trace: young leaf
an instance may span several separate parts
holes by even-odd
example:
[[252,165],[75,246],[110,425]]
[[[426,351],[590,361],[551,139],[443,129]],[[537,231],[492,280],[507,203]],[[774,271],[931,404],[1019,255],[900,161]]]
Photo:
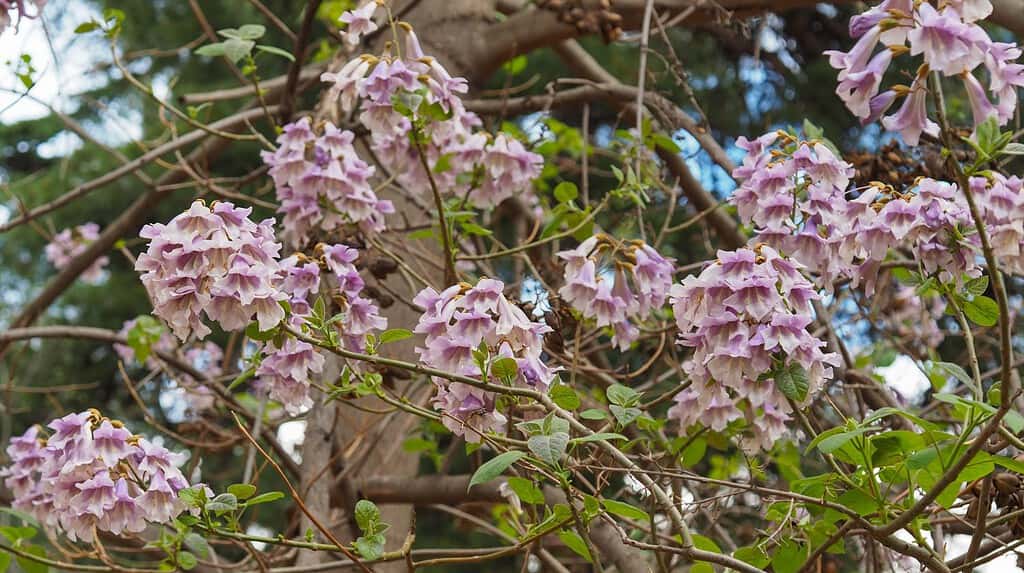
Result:
[[799,364],[795,362],[779,369],[775,376],[775,383],[784,396],[798,402],[802,402],[807,396],[809,388],[809,382],[806,370]]
[[525,453],[520,451],[510,451],[498,455],[480,466],[472,476],[468,487],[470,488],[474,485],[488,482],[494,479],[500,475],[509,467],[521,458],[525,456]]
[[497,360],[495,360],[491,366],[491,372],[500,379],[505,380],[510,380],[516,376],[518,372],[518,365],[514,358],[504,357]]
[[281,499],[285,497],[284,493],[279,491],[271,491],[256,496],[246,501],[246,505],[249,506],[271,502]]
[[553,466],[557,466],[565,452],[569,441],[569,434],[562,432],[555,432],[549,435],[540,435],[529,438],[528,443],[529,449],[543,461]]
[[377,506],[369,500],[361,499],[356,504],[354,510],[354,514],[356,522],[360,529],[364,533],[371,533],[376,525],[380,520],[380,512]]
[[587,561],[592,563],[593,561],[592,557],[583,539],[576,531],[568,530],[563,530],[558,532],[559,539],[568,547]]
[[523,502],[531,504],[541,504],[545,503],[545,499],[541,489],[536,486],[531,480],[520,477],[510,477],[507,481],[509,486]]
[[972,300],[963,302],[963,308],[964,312],[969,319],[976,324],[986,327],[994,326],[999,321],[999,308],[996,301],[986,296],[976,296]]
[[609,499],[606,499],[601,502],[607,512],[624,518],[642,521],[646,523],[650,521],[650,517],[648,513],[627,503]]
[[572,388],[561,384],[551,388],[549,395],[554,402],[561,408],[572,411],[578,408],[581,404],[580,398]]
[[379,344],[384,344],[392,342],[396,342],[402,340],[412,337],[413,333],[409,330],[405,329],[389,329],[380,334]]
[[254,495],[257,489],[255,485],[242,483],[230,485],[227,489],[228,492],[234,495],[237,499],[242,500],[248,499]]

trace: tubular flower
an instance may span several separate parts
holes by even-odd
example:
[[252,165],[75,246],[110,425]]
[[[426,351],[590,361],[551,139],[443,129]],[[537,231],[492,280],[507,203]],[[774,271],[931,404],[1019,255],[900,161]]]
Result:
[[[882,118],[882,124],[887,130],[899,132],[907,145],[917,145],[921,133],[937,136],[938,126],[927,117],[925,78],[930,70],[948,77],[960,77],[970,100],[976,126],[990,117],[996,117],[1001,126],[1010,120],[1017,105],[1016,89],[1024,85],[1024,66],[1015,62],[1022,54],[1015,44],[993,42],[978,22],[992,13],[990,0],[955,0],[944,2],[897,0],[885,1],[850,21],[850,35],[859,40],[849,52],[829,51],[830,64],[837,69],[839,82],[836,92],[853,114],[866,123],[878,119],[898,96],[906,99],[895,114]],[[905,53],[923,60],[912,87],[894,85],[879,95],[883,77],[894,56]],[[988,93],[974,74],[983,65],[986,69],[989,80]],[[880,43],[883,49],[872,56]]]
[[124,532],[137,533],[145,529],[147,523],[168,524],[185,508],[177,493],[190,486],[179,468],[186,458],[133,434],[120,422],[106,419],[95,409],[54,419],[47,426],[48,438],[40,426],[32,426],[23,435],[12,438],[6,450],[11,464],[0,469],[5,485],[14,495],[13,507],[32,515],[40,522],[50,527],[58,527],[73,541],[93,542],[97,531],[106,531],[117,535]]
[[620,242],[607,235],[599,234],[584,241],[574,249],[560,252],[556,255],[565,261],[564,279],[565,285],[559,291],[560,296],[586,318],[594,318],[598,327],[611,327],[613,332],[612,342],[625,352],[639,335],[638,324],[645,320],[656,310],[663,306],[673,281],[674,259],[662,257],[654,248],[639,240]]
[[[543,335],[551,330],[546,324],[530,320],[523,311],[508,300],[503,293],[504,285],[501,281],[483,278],[475,285],[462,284],[453,286],[440,293],[429,287],[421,291],[413,302],[425,309],[414,331],[426,335],[423,346],[416,349],[423,365],[482,381],[485,368],[492,373],[489,382],[496,383],[491,369],[497,360],[511,358],[516,364],[515,374],[508,383],[544,391],[554,382],[556,369],[548,367],[542,360]],[[469,384],[434,377],[438,392],[433,401],[435,409],[441,412],[441,422],[456,435],[464,435],[468,442],[479,442],[484,431],[502,431],[507,420],[496,408],[496,396],[492,393]]]
[[717,261],[696,276],[691,275],[671,289],[670,297],[680,335],[679,344],[694,349],[694,354],[682,367],[692,382],[691,386],[677,395],[668,417],[679,420],[683,428],[697,422],[720,432],[735,420],[746,418],[751,425],[743,446],[750,451],[767,448],[783,434],[791,410],[789,398],[801,404],[819,391],[832,377],[832,367],[838,363],[837,355],[821,351],[825,344],[806,330],[812,319],[811,302],[819,298],[812,285],[801,273],[802,266],[765,245],[751,249],[719,251]]
[[[482,123],[478,116],[465,109],[459,95],[468,92],[466,79],[452,76],[435,58],[425,55],[415,33],[403,24],[404,44],[400,57],[385,56],[381,58],[364,55],[350,61],[337,72],[325,72],[320,79],[333,84],[331,93],[337,95],[344,111],[351,111],[359,103],[363,104],[358,120],[369,130],[371,147],[382,163],[406,189],[428,193],[435,187],[442,193],[468,197],[469,202],[480,208],[490,208],[529,189],[532,182],[540,173],[542,158],[524,147],[522,143],[506,134],[492,135],[480,129]],[[423,132],[412,138],[414,126]]]
[[384,215],[395,212],[392,203],[378,198],[369,182],[376,169],[359,158],[353,146],[354,135],[351,131],[339,129],[329,122],[324,124],[321,136],[314,133],[309,118],[303,118],[285,126],[277,141],[278,150],[262,152],[263,161],[268,165],[281,206],[278,211],[284,215],[283,224],[285,235],[298,245],[304,243],[315,229],[331,230],[347,223],[357,224],[364,232],[379,232],[385,229]]

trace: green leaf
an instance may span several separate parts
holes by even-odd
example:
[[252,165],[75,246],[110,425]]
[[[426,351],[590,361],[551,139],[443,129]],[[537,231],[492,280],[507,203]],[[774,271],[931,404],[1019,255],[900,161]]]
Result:
[[878,502],[873,498],[858,490],[850,490],[839,496],[838,501],[863,516],[867,516],[877,512],[879,508]]
[[148,315],[141,315],[136,318],[134,324],[127,334],[126,341],[129,347],[131,347],[135,355],[135,359],[140,363],[144,363],[150,354],[152,346],[159,341],[164,332],[164,327],[158,320]]
[[0,535],[6,538],[11,543],[16,545],[25,540],[33,538],[37,533],[36,528],[28,526],[21,527],[15,526],[0,526]]
[[580,418],[588,420],[601,420],[607,418],[607,414],[603,410],[591,408],[583,411],[579,414]]
[[555,432],[549,435],[540,435],[531,437],[527,442],[529,449],[543,461],[553,466],[557,466],[565,452],[570,438],[568,433],[562,432]]
[[809,388],[809,382],[806,370],[799,363],[793,362],[787,366],[783,366],[774,376],[775,383],[784,396],[797,402],[801,402],[806,399]]
[[605,391],[608,399],[611,404],[615,404],[621,406],[632,406],[639,400],[639,394],[633,389],[620,384],[614,384]]
[[754,546],[739,547],[733,554],[733,557],[758,568],[763,568],[769,564],[770,560],[762,548]]
[[577,198],[579,194],[576,184],[568,181],[563,181],[556,186],[553,192],[556,199],[561,203],[567,203]]
[[375,534],[373,535],[360,537],[353,542],[354,546],[362,558],[369,560],[374,560],[379,559],[382,555],[386,539],[383,534]]
[[510,357],[504,357],[498,359],[493,362],[490,369],[493,374],[500,379],[508,381],[514,378],[518,372],[518,366],[516,360]]
[[246,505],[249,506],[276,501],[285,497],[285,493],[278,491],[271,491],[256,496],[246,501]]
[[238,500],[232,493],[223,493],[216,496],[212,500],[207,503],[205,507],[207,511],[216,512],[220,512],[233,511],[238,509]]
[[664,150],[670,153],[677,154],[681,153],[681,149],[672,138],[667,135],[661,133],[657,133],[652,136],[652,140],[655,146]]
[[592,442],[606,440],[604,441],[613,440],[629,440],[626,436],[616,433],[596,433],[586,436],[572,439],[570,443],[576,444]]
[[818,448],[822,453],[829,454],[840,448],[854,438],[876,428],[868,427],[862,427],[852,430],[843,432],[829,436],[818,443]]
[[384,344],[407,339],[413,336],[413,332],[407,329],[389,329],[380,334],[379,340],[379,344]]
[[711,539],[703,535],[693,534],[692,537],[695,547],[705,551],[722,554],[722,552],[719,546]]
[[277,330],[276,328],[265,331],[260,331],[258,323],[254,321],[247,326],[245,330],[245,335],[250,339],[256,341],[268,341],[274,338],[277,334]]
[[580,407],[581,403],[580,399],[576,392],[571,387],[560,384],[552,387],[549,393],[550,398],[561,408],[572,411]]
[[217,57],[225,55],[225,47],[223,42],[204,45],[194,50],[194,53],[201,56],[213,57]]
[[244,500],[253,496],[257,490],[255,485],[244,483],[239,483],[228,486],[227,491],[235,496],[238,500]]
[[645,523],[650,521],[650,517],[648,513],[627,503],[609,499],[603,499],[602,504],[606,511],[610,513],[624,518],[643,521]]
[[1024,155],[1024,144],[1015,142],[1010,142],[1001,150],[1001,154],[1008,155]]
[[237,37],[244,40],[256,40],[261,38],[265,33],[265,27],[258,24],[245,24],[237,29]]
[[378,507],[372,502],[365,499],[360,499],[356,504],[354,510],[354,514],[356,522],[362,532],[365,533],[372,532],[376,524],[380,522],[380,512]]
[[967,281],[965,285],[965,290],[973,296],[980,296],[984,294],[988,287],[989,283],[989,279],[987,276],[983,275]]
[[808,119],[804,119],[802,127],[804,135],[808,139],[823,139],[824,134],[824,130],[820,127],[816,125]]
[[576,531],[568,530],[563,530],[558,532],[559,539],[568,547],[583,558],[588,562],[592,563],[593,559],[583,539]]
[[627,426],[639,417],[642,413],[640,409],[635,407],[625,407],[614,404],[609,406],[610,411],[621,426]]
[[933,370],[948,377],[952,376],[964,384],[969,388],[976,389],[976,385],[974,380],[967,373],[962,367],[954,363],[938,361],[932,363]]
[[235,64],[250,54],[255,45],[254,41],[235,38],[229,38],[223,42],[224,55]]
[[494,479],[503,473],[506,469],[526,455],[523,451],[510,451],[498,455],[483,464],[475,471],[470,480],[468,488],[470,488],[474,485],[486,483]]
[[[23,573],[46,573],[50,570],[48,565],[21,556],[17,556],[16,560]],[[24,552],[40,558],[46,558],[46,553],[43,547],[36,545],[24,545],[19,548]]]
[[11,554],[4,552],[0,552],[0,573],[7,571],[11,560]]
[[460,227],[466,234],[477,236],[492,236],[494,232],[475,223],[469,222],[460,223]]
[[1024,474],[1024,462],[1003,456],[992,456],[992,460],[994,463],[1019,474]]
[[520,477],[510,477],[507,481],[510,487],[523,502],[531,504],[545,504],[545,499],[542,490],[535,485],[533,481]]
[[197,557],[190,552],[184,551],[179,551],[176,556],[176,562],[180,568],[187,571],[195,568],[198,563]]
[[[88,33],[98,28],[99,28],[100,24],[95,21],[89,21],[79,24],[74,30],[74,34],[81,34]],[[0,567],[0,572],[4,571],[3,567]]]
[[771,563],[773,568],[774,573],[795,573],[799,570],[807,556],[805,548],[791,540],[785,540],[776,550],[772,557]]
[[191,532],[186,534],[183,541],[186,547],[200,557],[205,558],[209,556],[210,552],[210,547],[206,539],[201,535],[195,532]]
[[996,301],[986,296],[976,296],[972,300],[963,302],[963,309],[966,316],[974,323],[984,327],[989,327],[995,325],[999,319],[999,308]]
[[275,55],[282,57],[294,63],[295,59],[293,54],[283,49],[274,46],[264,45],[256,45],[255,48],[258,51]]

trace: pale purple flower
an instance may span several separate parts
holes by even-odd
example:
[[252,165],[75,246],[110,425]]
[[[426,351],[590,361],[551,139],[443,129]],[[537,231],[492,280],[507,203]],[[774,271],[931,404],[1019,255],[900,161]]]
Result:
[[137,533],[142,531],[146,528],[145,513],[137,504],[135,498],[131,496],[127,482],[122,476],[115,484],[113,494],[113,503],[100,519],[98,525],[100,529],[119,535],[123,532]]
[[925,61],[931,69],[947,75],[953,75],[972,70],[984,61],[986,44],[990,41],[986,33],[977,25],[964,22],[952,7],[948,7],[939,12],[930,3],[924,2],[917,7],[917,16],[914,28],[908,34],[911,55],[923,55]]
[[122,427],[116,427],[108,420],[104,420],[97,429],[93,430],[93,447],[98,457],[109,467],[114,467],[118,461],[133,455],[138,449],[127,441],[133,435]]
[[[70,229],[66,229],[55,235],[51,241],[44,249],[45,257],[58,269],[63,269],[74,259],[83,253],[99,236],[99,226],[95,223],[90,222]],[[97,284],[103,280],[103,269],[109,262],[109,257],[103,256],[96,259],[80,276],[83,281],[90,284]]]
[[353,47],[359,44],[362,36],[376,31],[378,28],[377,24],[373,21],[373,16],[378,6],[376,0],[370,0],[353,10],[344,11],[338,20],[347,25],[342,33],[346,43]]
[[173,490],[162,472],[157,471],[151,478],[150,482],[145,492],[136,499],[137,506],[144,512],[147,520],[158,523],[166,523],[175,517],[184,509],[184,505]]
[[[705,269],[696,277],[688,277],[672,288],[670,296],[680,336],[680,344],[694,349],[693,355],[682,367],[691,382],[691,387],[676,396],[676,405],[668,411],[670,418],[679,420],[683,429],[697,422],[719,432],[746,414],[747,420],[756,420],[760,412],[789,412],[786,396],[774,384],[773,367],[790,368],[797,364],[806,371],[809,382],[808,400],[832,378],[832,368],[838,360],[836,355],[822,352],[823,343],[806,330],[812,321],[810,301],[818,298],[810,282],[800,274],[801,265],[784,257],[770,247],[762,245],[755,249],[740,249],[733,252],[720,252],[718,261]],[[770,447],[770,442],[762,442],[760,447]]]
[[899,132],[903,140],[907,145],[914,146],[918,145],[922,132],[936,138],[939,134],[939,125],[927,118],[927,91],[922,77],[918,76],[911,87],[909,95],[905,96],[904,102],[896,114],[884,117],[882,123],[886,130]]

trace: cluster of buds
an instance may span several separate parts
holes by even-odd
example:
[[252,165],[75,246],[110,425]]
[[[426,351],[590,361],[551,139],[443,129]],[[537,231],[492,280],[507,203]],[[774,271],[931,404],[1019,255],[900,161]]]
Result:
[[611,0],[601,0],[595,4],[582,0],[539,0],[537,3],[540,8],[556,12],[560,21],[566,24],[574,26],[581,35],[600,34],[604,41],[608,43],[615,41],[622,35],[622,16],[613,9]]

